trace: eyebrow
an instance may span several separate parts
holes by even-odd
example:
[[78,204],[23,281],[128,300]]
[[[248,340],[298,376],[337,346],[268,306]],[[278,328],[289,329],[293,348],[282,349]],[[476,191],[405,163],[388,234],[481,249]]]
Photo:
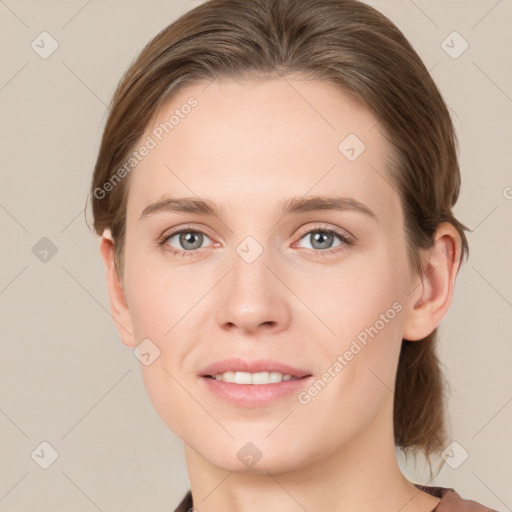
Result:
[[[279,202],[281,214],[284,215],[324,210],[355,211],[361,213],[370,217],[377,221],[377,217],[375,213],[362,203],[352,198],[335,196],[311,196],[307,197],[294,197],[284,201]],[[191,213],[221,217],[225,207],[213,201],[194,197],[188,197],[176,198],[166,197],[147,206],[143,211],[139,220],[146,217],[159,213],[167,212],[186,213]]]

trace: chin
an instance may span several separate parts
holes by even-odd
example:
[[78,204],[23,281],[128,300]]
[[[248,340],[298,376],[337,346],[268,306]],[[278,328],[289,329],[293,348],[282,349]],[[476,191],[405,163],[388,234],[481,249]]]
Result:
[[274,446],[269,440],[255,441],[241,441],[237,439],[231,439],[224,443],[213,443],[207,446],[198,446],[194,449],[197,454],[214,466],[222,470],[242,474],[277,474],[287,472],[306,464],[294,447]]

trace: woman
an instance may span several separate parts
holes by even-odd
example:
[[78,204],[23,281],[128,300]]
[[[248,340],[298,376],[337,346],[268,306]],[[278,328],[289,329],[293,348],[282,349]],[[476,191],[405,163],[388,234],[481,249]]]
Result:
[[122,340],[138,355],[148,396],[164,422],[183,440],[191,489],[176,510],[320,510],[418,512],[488,509],[450,489],[412,483],[400,472],[395,447],[431,458],[450,445],[444,422],[444,382],[435,351],[437,328],[450,307],[456,275],[469,250],[464,227],[451,213],[461,187],[455,134],[446,105],[423,63],[396,26],[374,9],[354,0],[211,0],[190,11],[159,33],[144,49],[118,85],[107,120],[91,186],[94,228],[100,237],[112,312]]

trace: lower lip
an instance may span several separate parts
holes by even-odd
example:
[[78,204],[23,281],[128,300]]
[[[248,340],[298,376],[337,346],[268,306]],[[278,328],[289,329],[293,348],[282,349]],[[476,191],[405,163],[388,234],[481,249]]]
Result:
[[251,407],[259,407],[267,405],[278,400],[289,396],[300,391],[305,387],[309,385],[314,376],[309,376],[294,380],[284,381],[279,383],[263,384],[259,385],[230,383],[218,380],[208,377],[201,377],[208,389],[222,399],[236,406]]

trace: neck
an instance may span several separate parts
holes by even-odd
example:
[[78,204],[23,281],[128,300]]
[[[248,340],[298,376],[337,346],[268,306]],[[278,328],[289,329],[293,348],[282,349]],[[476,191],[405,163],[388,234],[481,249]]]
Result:
[[[203,512],[225,511],[252,512],[263,510],[279,510],[283,512],[322,510],[350,512],[397,512],[431,512],[440,500],[419,490],[402,475],[396,455],[392,428],[385,429],[385,425],[393,425],[389,417],[377,419],[370,427],[348,443],[342,444],[321,457],[311,454],[301,467],[287,468],[281,464],[281,470],[275,471],[259,463],[245,472],[226,471],[210,463],[191,447],[185,444],[185,452],[194,508]],[[238,441],[237,446],[244,445],[243,441]]]

